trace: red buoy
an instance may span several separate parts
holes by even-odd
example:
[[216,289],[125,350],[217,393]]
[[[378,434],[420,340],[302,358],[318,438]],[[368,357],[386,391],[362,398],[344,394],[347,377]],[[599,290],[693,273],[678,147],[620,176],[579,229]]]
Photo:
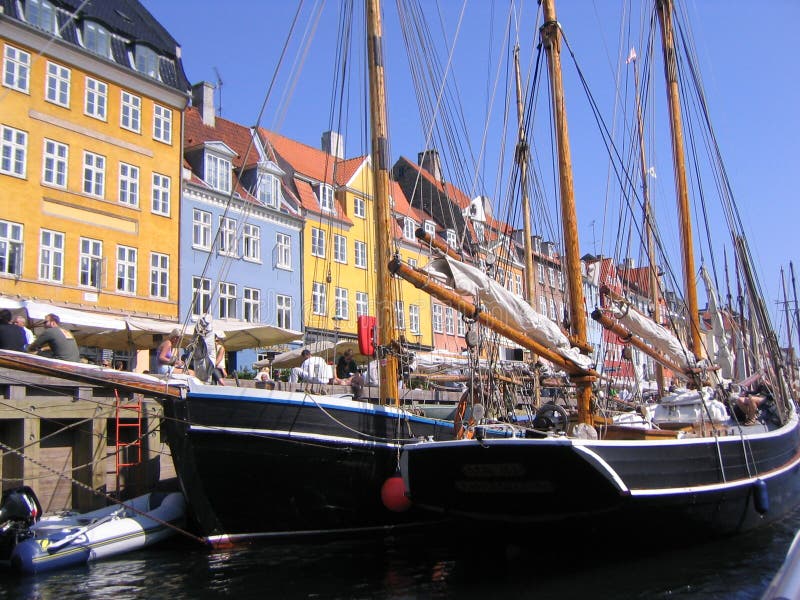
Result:
[[409,509],[411,505],[411,501],[405,494],[405,488],[402,477],[398,472],[386,480],[382,486],[381,493],[381,499],[386,508],[394,512],[404,512]]

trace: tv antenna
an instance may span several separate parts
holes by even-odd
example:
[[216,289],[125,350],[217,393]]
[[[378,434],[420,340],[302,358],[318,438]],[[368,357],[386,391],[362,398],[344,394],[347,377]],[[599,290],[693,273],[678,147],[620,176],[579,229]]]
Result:
[[214,67],[214,71],[216,75],[216,80],[218,92],[218,96],[219,102],[218,106],[217,111],[218,116],[222,116],[222,95],[223,81],[217,67]]

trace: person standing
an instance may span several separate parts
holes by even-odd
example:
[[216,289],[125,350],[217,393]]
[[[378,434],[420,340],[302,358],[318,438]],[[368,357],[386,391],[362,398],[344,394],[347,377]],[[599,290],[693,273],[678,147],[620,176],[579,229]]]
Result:
[[21,352],[25,351],[26,341],[24,330],[15,324],[11,323],[11,312],[7,309],[0,309],[0,349],[12,350]]
[[45,331],[36,338],[27,348],[28,352],[35,352],[44,347],[49,346],[53,358],[67,361],[76,362],[80,362],[80,355],[77,343],[71,332],[65,329],[60,326],[60,318],[56,315],[51,313],[46,315],[44,321]]
[[27,326],[27,322],[25,316],[20,313],[13,318],[12,323],[17,325],[23,329],[26,337],[26,348],[34,341],[36,336],[33,333]]
[[176,328],[170,334],[159,346],[157,350],[158,373],[165,374],[170,374],[174,368],[183,368],[184,364],[179,355],[179,344],[181,336],[181,331]]

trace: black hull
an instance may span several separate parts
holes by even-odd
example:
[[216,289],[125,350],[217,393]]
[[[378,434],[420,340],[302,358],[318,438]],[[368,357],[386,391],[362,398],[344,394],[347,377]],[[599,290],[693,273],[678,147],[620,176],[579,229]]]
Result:
[[410,525],[431,520],[431,514],[416,510],[393,512],[383,504],[380,491],[385,481],[397,472],[400,445],[425,439],[453,439],[452,423],[413,416],[394,409],[340,399],[294,393],[208,387],[191,390],[186,399],[165,401],[165,428],[180,482],[202,534],[212,541],[260,537],[358,533]]
[[433,444],[425,443],[403,448],[401,466],[407,491],[414,505],[444,515],[492,525],[511,524],[541,531],[545,526],[577,526],[618,532],[627,526],[643,532],[654,526],[660,531],[676,535],[725,535],[740,532],[780,518],[798,505],[800,497],[800,430],[795,419],[789,425],[772,432],[741,437],[730,437],[660,441],[583,441],[564,438],[463,440]]

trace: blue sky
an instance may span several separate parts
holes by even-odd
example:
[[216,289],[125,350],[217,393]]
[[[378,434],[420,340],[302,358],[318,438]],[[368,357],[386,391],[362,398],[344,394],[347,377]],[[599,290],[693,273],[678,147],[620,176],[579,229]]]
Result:
[[[800,206],[793,179],[800,171],[800,65],[797,60],[796,26],[800,21],[800,2],[793,0],[748,1],[742,0],[691,0],[687,3],[710,111],[731,184],[753,246],[756,265],[772,313],[780,296],[780,267],[793,262],[800,277],[800,247],[797,243]],[[222,80],[222,116],[243,124],[255,124],[269,88],[298,3],[281,0],[242,0],[214,1],[142,0],[145,5],[182,46],[184,67],[191,82]],[[347,156],[365,152],[358,100],[346,127],[335,127],[331,114],[337,16],[342,2],[327,0],[296,84],[291,88],[287,74],[299,49],[293,43],[271,89],[261,125],[313,146],[318,146],[321,132],[332,128],[345,129]],[[468,137],[476,141],[482,137],[492,72],[507,2],[483,0],[424,0],[421,5],[441,15],[441,26],[452,39],[463,7],[453,70],[459,86]],[[613,93],[610,88],[618,60],[620,16],[613,0],[561,0],[556,3],[558,18],[590,86],[607,90],[595,93],[599,108],[612,119]],[[574,97],[580,95],[574,75],[565,75],[582,252],[604,251],[597,247],[613,235],[603,227],[602,207],[608,176],[607,163],[597,159],[594,137],[585,132],[593,125],[590,117]],[[395,2],[386,1],[384,21],[392,160],[402,155],[413,159],[425,144],[398,25]],[[536,0],[523,0],[521,6],[523,61],[529,60],[536,8]],[[664,168],[655,185],[666,195],[672,194],[671,174]],[[488,144],[486,164],[491,165],[501,140]],[[306,2],[298,28],[306,28],[312,3]],[[657,93],[663,92],[661,67],[654,74]],[[490,182],[485,192],[493,196],[497,191]],[[489,181],[492,168],[483,167]],[[774,324],[783,328],[783,317]]]

